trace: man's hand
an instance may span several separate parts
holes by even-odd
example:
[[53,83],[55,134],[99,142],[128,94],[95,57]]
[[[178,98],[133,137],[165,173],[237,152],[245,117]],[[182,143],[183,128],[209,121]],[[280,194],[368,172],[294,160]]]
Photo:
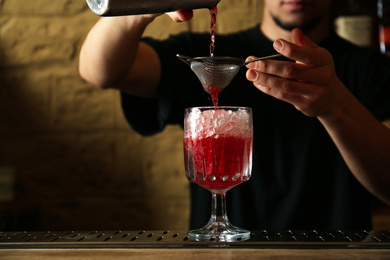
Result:
[[178,11],[167,13],[167,15],[169,15],[173,21],[178,22],[186,22],[192,19],[193,15],[193,11],[191,10],[181,10],[183,11]]
[[[338,78],[335,73],[333,58],[329,52],[323,48],[319,47],[302,33],[299,29],[294,29],[291,33],[292,43],[279,38],[274,43],[274,49],[286,57],[296,61],[292,62],[272,60],[264,60],[248,64],[247,79],[253,82],[256,87],[263,92],[274,97],[292,104],[300,111],[306,115],[312,117],[329,115],[329,113],[335,113],[340,108],[347,90],[343,84]],[[254,58],[248,56],[248,60]]]
[[[248,64],[247,79],[253,82],[258,89],[267,94],[290,103],[307,116],[317,117],[324,127],[334,142],[352,173],[362,185],[376,196],[390,205],[390,177],[389,173],[390,165],[389,155],[390,151],[390,131],[369,112],[353,95],[338,78],[335,73],[333,58],[327,50],[319,47],[305,36],[296,28],[291,34],[292,43],[278,38],[274,43],[274,48],[280,53],[296,62],[269,60],[264,60]],[[254,58],[248,56],[248,60]]]

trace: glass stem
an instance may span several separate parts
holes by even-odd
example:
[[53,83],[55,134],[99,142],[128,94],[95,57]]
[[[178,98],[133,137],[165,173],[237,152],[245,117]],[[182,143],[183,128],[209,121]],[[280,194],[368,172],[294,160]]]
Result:
[[213,193],[212,196],[212,200],[211,217],[210,222],[219,222],[217,223],[229,222],[227,215],[226,208],[226,193],[216,194],[218,193]]

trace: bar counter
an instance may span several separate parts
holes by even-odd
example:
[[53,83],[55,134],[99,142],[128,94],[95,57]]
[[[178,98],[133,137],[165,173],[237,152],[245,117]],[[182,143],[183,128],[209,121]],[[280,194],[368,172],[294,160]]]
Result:
[[265,230],[253,231],[249,240],[232,242],[219,242],[211,241],[201,242],[189,241],[186,231],[167,231],[31,231],[0,232],[0,259],[27,259],[31,260],[62,259],[167,259],[291,259],[390,259],[390,231],[367,231],[363,230],[353,231],[319,231],[315,230],[299,231],[271,231]]
[[269,249],[265,248],[257,249],[252,249],[236,248],[232,249],[220,248],[206,249],[202,248],[198,249],[172,249],[168,248],[164,249],[149,248],[141,249],[122,249],[102,249],[95,248],[91,249],[0,249],[0,259],[4,260],[13,259],[46,260],[57,259],[55,260],[68,259],[74,260],[79,259],[101,259],[106,260],[138,259],[142,260],[147,259],[169,259],[173,260],[198,259],[211,259],[215,260],[222,259],[377,259],[390,259],[390,249],[285,249],[281,248]]

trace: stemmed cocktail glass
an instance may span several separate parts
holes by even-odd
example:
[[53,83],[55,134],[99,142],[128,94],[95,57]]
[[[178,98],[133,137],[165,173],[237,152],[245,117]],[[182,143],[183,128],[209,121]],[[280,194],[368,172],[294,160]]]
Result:
[[246,240],[250,238],[250,231],[233,226],[227,218],[225,197],[228,190],[250,178],[252,167],[252,157],[253,135],[252,112],[250,108],[244,107],[225,107],[213,106],[211,107],[197,107],[185,109],[184,126],[184,150],[186,175],[189,180],[209,190],[212,194],[212,202],[211,217],[208,223],[202,228],[190,231],[189,236],[190,240],[201,241],[232,242]]

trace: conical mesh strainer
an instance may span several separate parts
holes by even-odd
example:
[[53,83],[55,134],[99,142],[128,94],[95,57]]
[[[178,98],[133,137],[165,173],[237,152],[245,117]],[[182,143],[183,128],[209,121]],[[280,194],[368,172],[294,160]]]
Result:
[[200,81],[206,92],[210,93],[211,88],[215,92],[219,93],[227,86],[228,86],[233,79],[239,71],[241,67],[250,63],[256,61],[264,59],[269,59],[282,56],[278,54],[254,59],[246,62],[243,59],[231,57],[200,57],[192,58],[181,54],[177,54],[177,57],[190,66],[191,70],[195,73]]

